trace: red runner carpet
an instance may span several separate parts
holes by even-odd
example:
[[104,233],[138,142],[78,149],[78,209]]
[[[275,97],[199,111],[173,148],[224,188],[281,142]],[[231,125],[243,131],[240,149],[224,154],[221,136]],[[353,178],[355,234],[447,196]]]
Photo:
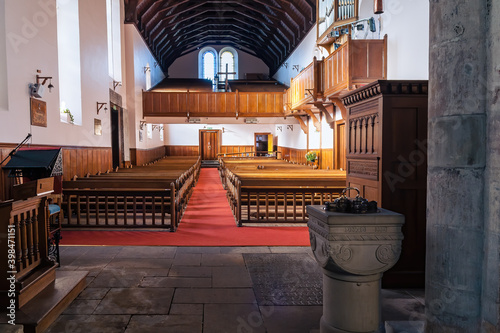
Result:
[[217,169],[213,168],[203,169],[201,171],[199,181],[194,189],[185,213],[176,232],[140,231],[85,231],[63,230],[61,245],[135,245],[144,246],[148,245],[163,246],[310,246],[309,236],[307,227],[237,227],[226,197],[226,192],[222,187]]

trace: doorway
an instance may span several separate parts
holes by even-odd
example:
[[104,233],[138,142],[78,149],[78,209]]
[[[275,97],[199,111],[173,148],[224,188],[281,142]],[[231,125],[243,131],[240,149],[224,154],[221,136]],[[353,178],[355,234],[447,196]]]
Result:
[[346,170],[346,143],[345,122],[344,120],[336,122],[335,129],[335,165],[336,169]]
[[220,130],[200,130],[200,136],[199,134],[200,142],[199,146],[200,148],[200,155],[203,160],[218,160],[218,154],[220,151]]
[[273,152],[273,135],[270,133],[254,133],[254,149],[256,156],[264,156]]
[[112,155],[112,159],[113,169],[117,167],[123,166],[124,158],[124,144],[123,121],[123,109],[115,104],[110,103],[111,115],[111,135]]

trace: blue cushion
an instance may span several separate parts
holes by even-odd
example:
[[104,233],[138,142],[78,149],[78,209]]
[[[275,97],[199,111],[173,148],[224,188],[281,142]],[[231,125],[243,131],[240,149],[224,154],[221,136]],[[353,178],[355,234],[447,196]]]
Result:
[[60,212],[60,210],[61,210],[59,206],[55,204],[49,204],[49,209],[50,215],[52,215],[56,213]]

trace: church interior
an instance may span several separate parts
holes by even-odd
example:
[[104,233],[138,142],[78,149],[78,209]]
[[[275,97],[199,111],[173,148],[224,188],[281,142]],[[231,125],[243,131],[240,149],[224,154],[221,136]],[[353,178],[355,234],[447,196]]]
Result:
[[306,333],[375,332],[500,332],[500,98],[500,3],[495,1],[357,0],[181,0],[0,0],[0,268],[4,277],[0,283],[0,332],[218,332]]

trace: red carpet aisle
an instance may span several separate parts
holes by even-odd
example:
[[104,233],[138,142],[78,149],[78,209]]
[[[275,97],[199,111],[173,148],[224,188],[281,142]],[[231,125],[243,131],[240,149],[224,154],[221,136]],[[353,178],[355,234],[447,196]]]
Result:
[[194,246],[310,246],[309,237],[307,227],[237,227],[226,197],[226,193],[221,184],[216,168],[201,169],[200,179],[193,192],[186,211],[176,232],[136,231],[81,231],[63,230],[61,245],[149,245]]

